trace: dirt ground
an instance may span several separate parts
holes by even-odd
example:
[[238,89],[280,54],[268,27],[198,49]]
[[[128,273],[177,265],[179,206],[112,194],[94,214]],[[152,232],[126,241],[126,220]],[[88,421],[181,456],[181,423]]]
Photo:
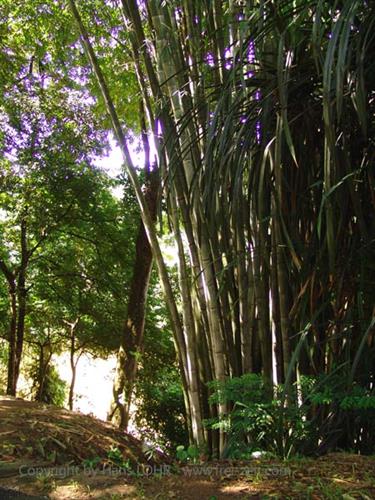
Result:
[[[284,461],[262,458],[249,461],[220,461],[191,465],[175,464],[167,457],[157,453],[148,459],[143,453],[141,443],[134,438],[97,419],[52,407],[10,398],[4,399],[0,398],[0,486],[25,493],[55,500],[118,499],[139,499],[214,500],[235,498],[242,499],[344,499],[375,499],[375,457],[367,457],[342,453],[337,453],[318,458],[303,458]],[[115,450],[112,460],[108,458],[108,450]],[[0,500],[8,498],[0,489]],[[121,462],[117,461],[120,450]]]

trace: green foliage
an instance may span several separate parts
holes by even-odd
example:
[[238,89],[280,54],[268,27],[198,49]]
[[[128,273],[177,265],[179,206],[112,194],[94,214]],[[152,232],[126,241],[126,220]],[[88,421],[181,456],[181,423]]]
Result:
[[162,448],[166,448],[173,452],[178,444],[188,445],[188,438],[185,414],[184,399],[179,370],[177,366],[175,349],[169,324],[165,303],[158,288],[156,273],[153,269],[148,297],[148,306],[145,329],[144,350],[139,362],[139,366],[135,390],[135,398],[137,406],[137,411],[135,417],[135,423],[140,432],[140,436],[153,443],[157,442]]
[[[231,404],[231,411],[220,420],[216,419],[207,422],[208,426],[214,429],[221,428],[227,432],[228,436],[226,455],[232,458],[250,458],[252,453],[257,450],[268,451],[284,458],[294,454],[309,454],[330,449],[340,446],[340,436],[345,438],[348,432],[352,437],[353,450],[374,450],[374,441],[370,437],[374,427],[373,420],[375,416],[375,396],[372,390],[356,385],[347,388],[345,375],[340,370],[333,374],[316,377],[302,377],[289,396],[283,399],[284,387],[280,385],[270,389],[261,376],[256,374],[247,374],[237,378],[228,379],[224,382],[215,381],[209,384],[213,393],[210,399],[210,403],[226,402]],[[367,440],[363,448],[358,436],[367,435]]]
[[86,459],[85,458],[82,462],[83,467],[86,468],[93,469],[101,462],[101,458],[98,456],[95,457]]
[[134,242],[134,231],[138,224],[138,220],[128,220],[123,217],[121,203],[114,199],[104,182],[102,188],[95,198],[95,204],[86,215],[84,220],[78,221],[74,225],[63,228],[56,238],[51,238],[46,246],[38,265],[34,289],[35,297],[31,311],[34,328],[40,333],[48,317],[53,330],[58,333],[65,346],[69,347],[70,325],[77,321],[75,332],[75,349],[78,353],[83,350],[106,355],[118,346],[123,318],[126,311],[123,295],[127,293],[132,261],[132,253]]
[[[114,446],[110,446],[112,447],[108,450],[106,459],[104,461],[107,462],[111,465],[120,468],[130,470],[131,468],[130,459],[125,460],[121,451],[118,447]],[[96,455],[95,457],[83,460],[82,464],[84,468],[93,469],[97,466],[103,462],[102,458]]]
[[375,395],[372,391],[355,383],[349,388],[345,387],[342,378],[340,381],[340,373],[334,377],[330,377],[328,384],[321,387],[322,383],[322,379],[327,380],[326,376],[317,379],[311,389],[311,393],[307,396],[307,400],[316,405],[335,405],[344,410],[366,410],[375,409]]
[[[44,403],[53,405],[59,407],[64,407],[66,399],[67,390],[67,386],[66,382],[61,379],[57,370],[51,363],[46,369],[45,374],[43,381],[43,386],[41,391],[39,400]],[[34,380],[34,391],[39,390],[39,366],[33,370],[29,373]]]
[[137,412],[135,422],[139,430],[142,437],[147,439],[152,443],[158,442],[162,448],[173,449],[177,443],[186,443],[188,439],[186,427],[183,395],[178,372],[174,372],[167,368],[163,371],[161,370],[151,379],[146,379],[141,375],[137,382]]
[[[122,319],[125,313],[123,295],[127,290],[134,238],[134,231],[138,225],[138,218],[125,217],[122,205],[110,192],[115,182],[93,165],[93,160],[105,150],[107,138],[93,112],[93,104],[82,89],[63,84],[58,77],[51,80],[47,71],[26,74],[17,84],[9,87],[0,103],[0,259],[3,265],[0,280],[0,326],[6,336],[10,330],[10,308],[9,287],[5,283],[5,267],[16,284],[20,268],[24,265],[26,297],[24,342],[41,346],[48,342],[55,353],[72,346],[77,356],[87,351],[106,354],[118,346]],[[71,338],[70,325],[77,323],[74,342]],[[24,228],[24,240],[21,236],[21,221]]]
[[213,381],[209,385],[210,389],[214,391],[210,399],[210,403],[227,402],[232,403],[232,409],[230,413],[220,420],[206,421],[211,428],[223,428],[228,434],[228,444],[226,450],[226,455],[232,458],[250,458],[252,452],[260,450],[271,452],[284,457],[289,455],[298,449],[300,444],[307,438],[309,424],[304,419],[304,411],[294,404],[286,404],[282,402],[282,387],[275,387],[274,397],[272,397],[272,389],[259,374],[246,374],[241,377],[228,379],[224,382]]
[[108,452],[107,457],[111,464],[118,467],[125,469],[130,469],[131,467],[129,459],[125,461],[124,460],[123,455],[121,451],[118,447],[112,446]]
[[375,410],[375,396],[369,394],[369,390],[368,392],[365,388],[355,387],[352,394],[347,396],[344,396],[340,402],[340,408],[344,410],[369,410],[367,409]]
[[199,458],[200,452],[199,448],[195,445],[190,445],[185,449],[185,445],[179,445],[176,449],[176,457],[179,461],[184,462],[188,462],[197,463]]

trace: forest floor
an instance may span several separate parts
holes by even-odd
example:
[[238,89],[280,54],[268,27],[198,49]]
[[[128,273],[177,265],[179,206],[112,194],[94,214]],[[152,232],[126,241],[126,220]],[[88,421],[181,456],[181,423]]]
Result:
[[[341,499],[346,500],[357,499],[370,500],[375,499],[375,457],[367,457],[344,453],[336,453],[317,458],[302,458],[285,461],[261,458],[248,461],[233,461],[225,460],[194,465],[175,464],[167,457],[157,453],[148,461],[143,452],[141,443],[131,436],[119,431],[109,424],[91,417],[45,405],[0,396],[0,500],[15,498],[7,490],[17,490],[23,493],[53,500],[124,499],[137,499],[214,500],[235,498],[242,499]],[[19,500],[36,497],[18,495]]]

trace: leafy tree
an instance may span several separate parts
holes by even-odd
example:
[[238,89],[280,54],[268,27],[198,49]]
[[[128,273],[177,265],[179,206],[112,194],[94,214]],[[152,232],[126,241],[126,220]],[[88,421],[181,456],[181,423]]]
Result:
[[125,309],[123,295],[127,293],[131,264],[134,233],[136,227],[131,219],[123,216],[122,204],[116,200],[103,187],[92,210],[86,214],[86,220],[72,226],[63,228],[57,235],[57,239],[52,238],[41,254],[38,269],[37,297],[39,302],[33,306],[44,316],[49,313],[54,319],[54,326],[57,336],[69,352],[72,372],[72,379],[69,395],[69,405],[72,409],[76,368],[80,357],[85,351],[98,355],[108,354],[118,347]]
[[[11,55],[13,72],[9,87],[14,86],[18,79],[23,79],[27,73],[46,73],[48,84],[50,84],[50,78],[57,78],[65,88],[78,89],[83,96],[83,83],[87,84],[92,94],[97,94],[99,98],[91,99],[91,107],[105,128],[106,122],[101,97],[97,90],[95,81],[84,66],[81,52],[76,43],[77,34],[73,31],[65,29],[68,24],[65,11],[58,15],[55,2],[48,3],[33,1],[23,9],[17,4],[5,3],[4,13],[8,16],[9,30],[6,34],[5,41],[10,48],[4,53]],[[140,224],[137,242],[138,256],[134,266],[133,283],[125,325],[124,339],[123,343],[131,343],[133,347],[127,346],[128,360],[129,389],[127,393],[131,394],[135,371],[134,358],[130,353],[137,349],[136,344],[141,344],[143,334],[144,310],[145,297],[147,293],[148,278],[152,263],[152,258],[143,226]],[[112,74],[112,87],[117,89],[116,93],[119,97],[116,101],[117,106],[122,108],[128,122],[139,126],[137,117],[138,107],[138,100],[125,97],[133,94],[136,80],[132,71],[120,74],[114,70],[113,59],[121,56],[123,63],[123,50],[117,44],[114,51],[108,60],[107,71]],[[95,34],[96,42],[108,48],[113,47],[113,38],[121,44],[123,33],[116,29],[115,24],[119,21],[118,12],[96,3],[91,3],[83,13],[85,19],[91,20],[100,17],[103,21]],[[151,169],[148,163],[146,167],[146,182],[149,201],[156,211],[157,187],[156,177],[147,173]],[[32,10],[39,12],[38,21],[34,23],[29,17]],[[133,327],[126,329],[128,324],[134,326],[136,335],[133,335]],[[69,52],[65,50],[65,46],[71,48]],[[115,78],[120,75],[118,82]],[[147,140],[144,134],[143,141]],[[51,29],[54,25],[53,35]]]
[[2,210],[0,252],[0,269],[8,284],[11,314],[8,333],[9,349],[7,393],[15,395],[22,352],[29,290],[32,267],[44,243],[62,224],[71,223],[83,214],[100,185],[100,177],[91,166],[93,156],[103,149],[100,141],[105,138],[92,128],[93,120],[88,106],[80,102],[77,94],[67,92],[51,84],[45,88],[45,78],[31,75],[19,85],[8,91],[0,110],[1,122],[1,160],[0,180],[2,188],[0,203]]

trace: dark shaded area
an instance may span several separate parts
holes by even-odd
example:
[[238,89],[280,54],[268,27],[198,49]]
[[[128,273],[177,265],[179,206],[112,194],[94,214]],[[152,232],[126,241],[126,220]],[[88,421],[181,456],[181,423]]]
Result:
[[29,495],[19,491],[14,490],[1,487],[0,488],[0,499],[3,500],[11,500],[15,499],[20,500],[27,500],[31,499],[36,500],[45,500],[49,498],[48,496],[39,496]]

